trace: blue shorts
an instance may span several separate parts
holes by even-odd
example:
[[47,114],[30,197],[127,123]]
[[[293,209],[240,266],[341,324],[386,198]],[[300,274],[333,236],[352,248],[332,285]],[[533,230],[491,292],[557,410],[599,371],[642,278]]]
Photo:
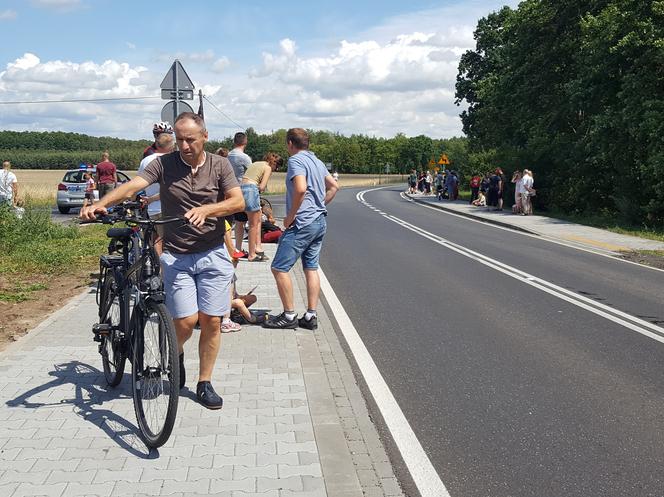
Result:
[[318,269],[320,252],[322,247],[322,243],[326,230],[326,217],[323,213],[309,225],[298,229],[294,225],[284,231],[279,240],[278,247],[271,266],[273,270],[281,272],[288,272],[292,268],[299,257],[302,259],[302,265],[305,270],[310,269]]
[[165,302],[167,307],[173,318],[177,319],[193,315],[200,311],[210,316],[222,316],[230,312],[230,297],[231,283],[234,273],[234,268],[225,247],[223,245],[207,251],[189,254],[181,254],[165,252],[161,255],[160,259],[166,297]]
[[258,187],[257,185],[244,183],[245,184],[241,184],[241,190],[244,198],[245,204],[245,212],[257,212],[261,210],[260,205],[260,197]]

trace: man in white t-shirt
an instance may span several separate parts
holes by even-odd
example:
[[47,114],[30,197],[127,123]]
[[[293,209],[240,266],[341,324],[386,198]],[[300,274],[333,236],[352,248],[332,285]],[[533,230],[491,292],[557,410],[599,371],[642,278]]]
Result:
[[[175,147],[175,139],[173,134],[163,133],[156,137],[154,147],[155,152],[142,159],[138,169],[138,173],[142,172],[148,164],[158,157],[174,151]],[[148,213],[151,219],[158,220],[161,216],[160,185],[156,183],[148,186],[145,190],[145,199],[148,204]],[[162,249],[161,237],[163,234],[161,226],[157,226],[157,233],[160,238],[155,243],[155,249],[158,255],[161,255]]]
[[4,161],[2,170],[0,170],[0,205],[6,204],[10,207],[16,207],[18,199],[18,183],[16,175],[11,170],[11,163],[8,161]]

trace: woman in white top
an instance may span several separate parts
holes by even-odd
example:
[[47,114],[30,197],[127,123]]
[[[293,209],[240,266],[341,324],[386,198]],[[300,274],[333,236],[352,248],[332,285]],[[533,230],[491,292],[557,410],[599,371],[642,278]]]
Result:
[[522,195],[522,215],[532,215],[532,201],[530,197],[534,195],[535,191],[533,187],[534,183],[534,179],[531,171],[525,168],[523,172]]
[[268,182],[272,172],[283,162],[280,156],[272,152],[265,154],[264,161],[253,162],[246,170],[242,179],[241,187],[245,203],[245,211],[247,215],[249,226],[248,236],[249,240],[249,251],[247,260],[251,262],[255,262],[267,261],[268,257],[264,253],[261,243],[261,218],[260,193],[266,190]]
[[513,175],[511,182],[515,184],[515,194],[514,192],[515,203],[513,207],[513,213],[518,214],[522,212],[522,199],[523,183],[523,179],[521,171],[516,170]]

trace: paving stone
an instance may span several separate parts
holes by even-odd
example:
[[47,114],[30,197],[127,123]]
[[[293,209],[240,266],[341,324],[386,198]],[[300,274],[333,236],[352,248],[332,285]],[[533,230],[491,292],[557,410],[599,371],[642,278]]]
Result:
[[111,495],[113,490],[113,486],[105,483],[101,484],[97,484],[70,482],[65,488],[63,496],[90,496],[107,497]]
[[136,482],[118,481],[113,488],[112,496],[123,497],[140,493],[151,495],[160,495],[162,488],[164,488],[166,483],[162,480],[156,480],[158,481],[142,482]]
[[167,469],[190,468],[212,468],[213,460],[213,455],[208,455],[196,457],[169,457]]
[[66,487],[66,483],[41,485],[35,485],[27,483],[20,483],[12,495],[12,497],[37,496],[49,496],[57,497],[61,496]]
[[234,456],[216,455],[214,456],[213,467],[217,468],[223,466],[246,466],[250,467],[256,465],[256,454],[246,454],[241,456]]
[[210,480],[215,479],[222,480],[232,480],[233,476],[233,466],[229,465],[228,466],[205,468],[201,468],[193,467],[189,468],[187,479],[190,481],[194,481],[204,479]]
[[314,463],[306,465],[290,465],[280,464],[278,467],[279,475],[280,477],[299,476],[305,476],[322,477],[322,472],[321,467],[319,463]]
[[183,468],[173,469],[151,468],[144,468],[139,481],[146,482],[156,480],[168,480],[183,481],[187,479],[188,468]]
[[403,493],[397,479],[394,476],[389,478],[384,478],[380,479],[381,486],[384,491],[386,496],[402,496]]
[[142,468],[125,470],[110,470],[102,468],[98,470],[92,482],[95,483],[129,482],[140,482],[143,470]]
[[250,477],[261,478],[278,478],[278,472],[277,465],[267,465],[265,466],[248,467],[246,466],[234,466],[233,475],[233,479],[239,480]]
[[241,491],[248,492],[256,492],[256,478],[246,478],[241,480],[224,480],[212,479],[210,482],[210,493],[215,494],[223,492]]
[[25,482],[37,485],[45,483],[50,473],[49,471],[34,472],[32,471],[23,472],[11,470],[8,470],[3,472],[2,478],[0,478],[0,485],[17,482],[21,483]]

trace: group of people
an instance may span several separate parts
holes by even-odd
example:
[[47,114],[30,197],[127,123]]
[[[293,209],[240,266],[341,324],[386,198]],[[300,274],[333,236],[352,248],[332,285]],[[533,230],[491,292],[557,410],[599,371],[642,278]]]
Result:
[[[252,162],[245,152],[246,134],[236,133],[234,147],[226,156],[204,152],[208,134],[203,118],[187,111],[177,117],[172,130],[164,129],[157,133],[136,177],[81,209],[80,218],[87,219],[106,213],[108,208],[145,190],[150,207],[160,201],[160,214],[165,217],[185,216],[190,224],[178,227],[170,223],[163,226],[163,246],[160,258],[167,304],[175,325],[180,356],[181,388],[186,384],[183,345],[192,335],[197,324],[200,328],[199,348],[200,364],[196,394],[200,403],[211,410],[221,408],[224,402],[211,385],[213,368],[219,351],[222,322],[230,315],[233,302],[239,310],[256,300],[251,295],[237,296],[233,290],[235,270],[233,254],[241,249],[242,237],[235,216],[244,212],[249,223],[250,245],[246,260],[267,261],[256,238],[251,242],[260,210],[259,193],[266,186],[269,175],[282,163],[276,154],[267,154],[264,161]],[[309,136],[303,128],[291,128],[285,136],[289,155],[286,178],[286,216],[283,221],[284,228],[271,267],[283,308],[281,314],[265,316],[262,327],[276,329],[317,328],[317,308],[320,286],[318,263],[326,228],[327,205],[332,201],[338,189],[337,183],[321,161],[309,149]],[[295,311],[290,271],[299,258],[302,262],[307,286],[307,309],[299,319]],[[231,218],[236,224],[235,248],[227,248],[229,239],[229,222]]]
[[432,174],[430,170],[422,171],[418,174],[416,170],[411,170],[408,179],[408,190],[410,194],[420,193],[426,195],[436,195],[439,200],[448,199],[454,201],[458,199],[459,191],[459,178],[457,172],[452,170],[440,170],[436,171]]
[[[416,170],[412,170],[408,177],[408,190],[410,194],[420,193],[426,195],[434,195],[434,189],[439,200],[448,199],[455,202],[458,198],[459,186],[459,176],[454,170],[436,171],[433,176],[430,171],[422,171],[418,174]],[[502,211],[506,188],[506,176],[501,168],[497,168],[492,172],[487,172],[482,175],[474,173],[469,181],[471,196],[469,202],[473,206],[485,207],[489,210]],[[514,184],[515,199],[512,209],[515,214],[526,215],[532,215],[532,197],[536,195],[533,173],[528,168],[521,171],[515,171],[510,182]]]

